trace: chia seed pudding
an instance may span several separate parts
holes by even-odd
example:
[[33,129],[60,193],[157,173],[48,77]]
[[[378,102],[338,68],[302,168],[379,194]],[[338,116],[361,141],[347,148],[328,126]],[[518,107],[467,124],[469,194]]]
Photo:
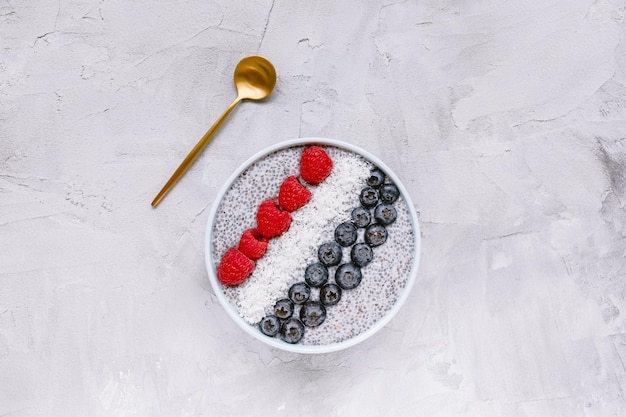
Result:
[[[304,281],[305,268],[318,260],[318,249],[323,243],[333,241],[335,228],[343,222],[350,221],[352,209],[360,206],[359,195],[375,165],[360,154],[334,145],[320,144],[334,162],[329,176],[319,185],[305,185],[313,193],[308,204],[293,212],[291,226],[284,234],[271,240],[264,256],[258,260],[251,276],[239,286],[220,286],[224,296],[241,318],[255,328],[266,315],[273,314],[273,306],[279,299],[286,298],[290,287],[295,283]],[[387,227],[387,241],[373,248],[373,260],[361,269],[362,281],[355,289],[343,290],[339,303],[326,307],[326,320],[318,327],[307,327],[299,345],[325,345],[346,341],[368,330],[391,310],[405,290],[415,261],[416,230],[411,219],[411,212],[402,193],[393,204],[397,212],[397,219]],[[213,239],[209,246],[215,270],[223,254],[230,248],[237,245],[240,236],[245,230],[255,226],[255,214],[260,202],[276,198],[281,184],[287,176],[298,175],[300,155],[308,145],[302,144],[277,150],[254,162],[237,177],[226,191],[217,208],[212,226]],[[311,287],[311,299],[319,300],[319,288]],[[343,247],[342,259],[350,260],[350,247]],[[364,229],[359,227],[357,242],[364,242]],[[329,282],[334,283],[334,267],[329,267]],[[296,304],[293,317],[297,317],[300,306]]]

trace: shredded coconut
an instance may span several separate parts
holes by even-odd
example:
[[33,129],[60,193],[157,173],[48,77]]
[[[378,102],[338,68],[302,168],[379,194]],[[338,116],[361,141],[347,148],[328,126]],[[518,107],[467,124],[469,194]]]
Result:
[[292,222],[288,231],[280,237],[271,240],[265,256],[257,261],[254,273],[239,288],[238,308],[241,316],[251,324],[259,322],[266,314],[266,309],[273,306],[278,299],[286,297],[290,283],[303,278],[306,265],[316,258],[319,245],[332,239],[334,228],[340,223],[349,219],[351,209],[358,205],[358,196],[369,173],[370,165],[358,155],[348,154],[333,160],[333,171],[320,185],[310,187],[312,197],[308,204],[292,213]]

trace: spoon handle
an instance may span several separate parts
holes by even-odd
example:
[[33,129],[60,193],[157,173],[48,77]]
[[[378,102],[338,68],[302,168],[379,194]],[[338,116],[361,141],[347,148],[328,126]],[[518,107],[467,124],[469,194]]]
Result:
[[241,98],[237,97],[215,123],[210,128],[186,157],[151,203],[152,207],[156,207],[159,203],[183,175],[194,162],[222,124],[241,100]]

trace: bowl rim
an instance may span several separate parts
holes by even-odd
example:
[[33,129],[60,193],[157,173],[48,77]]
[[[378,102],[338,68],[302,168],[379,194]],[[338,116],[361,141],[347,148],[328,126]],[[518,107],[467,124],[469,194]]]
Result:
[[[316,137],[301,137],[280,142],[265,148],[253,155],[240,165],[228,178],[214,199],[208,219],[205,236],[205,263],[211,287],[215,295],[227,313],[245,332],[267,345],[286,351],[307,354],[329,353],[345,349],[358,344],[376,333],[381,329],[396,315],[407,299],[414,285],[420,262],[421,237],[418,217],[409,194],[404,185],[392,170],[373,154],[355,145],[335,139]],[[241,317],[223,293],[223,285],[219,282],[214,266],[215,262],[211,245],[213,238],[213,227],[217,215],[217,211],[224,196],[237,178],[254,163],[272,153],[291,147],[304,145],[319,145],[335,147],[356,153],[373,163],[385,172],[398,187],[408,208],[410,218],[414,231],[414,240],[413,261],[406,284],[393,306],[379,320],[366,330],[354,337],[343,341],[324,345],[311,345],[289,344],[277,338],[269,337],[261,333],[258,328],[250,324]]]

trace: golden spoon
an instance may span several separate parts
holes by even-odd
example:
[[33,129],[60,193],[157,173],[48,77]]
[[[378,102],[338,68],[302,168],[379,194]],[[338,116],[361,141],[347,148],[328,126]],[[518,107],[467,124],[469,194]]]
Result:
[[237,90],[237,97],[221,116],[206,133],[186,157],[151,203],[152,207],[156,207],[163,198],[182,176],[197,158],[216,132],[239,102],[243,100],[260,100],[265,98],[270,95],[274,88],[276,83],[276,72],[274,66],[266,59],[260,56],[249,56],[241,60],[236,67],[234,73],[234,80]]

